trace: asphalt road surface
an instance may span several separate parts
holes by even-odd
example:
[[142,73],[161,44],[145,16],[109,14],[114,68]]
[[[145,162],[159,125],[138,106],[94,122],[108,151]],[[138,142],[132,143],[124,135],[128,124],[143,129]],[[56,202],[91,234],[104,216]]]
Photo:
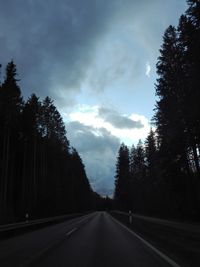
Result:
[[177,266],[169,262],[141,240],[121,225],[108,214],[104,212],[96,212],[91,214],[54,225],[6,240],[0,241],[0,267],[18,267],[29,266],[44,267],[48,266],[63,267],[147,267]]

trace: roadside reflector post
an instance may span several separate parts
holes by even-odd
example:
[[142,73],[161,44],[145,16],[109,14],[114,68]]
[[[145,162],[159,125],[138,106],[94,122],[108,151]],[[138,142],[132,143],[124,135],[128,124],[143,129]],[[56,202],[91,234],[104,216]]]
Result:
[[132,213],[130,209],[129,211],[129,224],[132,225],[132,221],[133,217],[132,219]]
[[29,218],[29,214],[27,212],[25,215],[26,222],[28,222]]

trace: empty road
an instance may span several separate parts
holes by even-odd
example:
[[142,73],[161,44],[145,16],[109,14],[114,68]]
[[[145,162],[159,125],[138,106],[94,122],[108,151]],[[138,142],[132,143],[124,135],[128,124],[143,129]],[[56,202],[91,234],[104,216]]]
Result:
[[110,215],[104,212],[96,212],[91,214],[41,229],[5,240],[0,241],[0,267],[15,267],[32,266],[43,267],[47,266],[64,267],[140,267],[176,266],[167,261],[142,241],[112,218]]

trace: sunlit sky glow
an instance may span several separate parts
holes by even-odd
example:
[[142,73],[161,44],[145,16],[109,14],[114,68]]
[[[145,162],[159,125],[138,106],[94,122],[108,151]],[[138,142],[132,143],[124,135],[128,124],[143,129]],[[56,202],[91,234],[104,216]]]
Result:
[[94,128],[93,133],[98,136],[102,133],[98,130],[104,128],[107,130],[114,136],[118,138],[129,146],[130,146],[137,143],[139,139],[145,139],[150,129],[149,121],[148,120],[145,116],[137,114],[132,114],[128,115],[124,114],[122,116],[136,122],[141,122],[141,128],[118,128],[105,120],[99,116],[98,111],[100,107],[96,106],[88,106],[82,105],[76,107],[76,111],[69,113],[69,115],[65,114],[63,115],[70,121],[77,121],[84,125],[89,126]]
[[6,1],[0,0],[0,62],[4,66],[12,57],[17,65],[23,94],[26,98],[33,92],[42,98],[47,95],[53,98],[66,123],[67,134],[72,146],[76,147],[82,158],[89,178],[93,188],[102,194],[112,194],[114,186],[115,160],[121,141],[130,146],[137,143],[139,139],[144,140],[149,131],[155,103],[156,62],[158,57],[164,31],[171,24],[177,26],[179,16],[186,10],[186,0],[142,0],[138,1],[134,0],[67,0],[48,0],[48,5],[45,1],[37,0]]

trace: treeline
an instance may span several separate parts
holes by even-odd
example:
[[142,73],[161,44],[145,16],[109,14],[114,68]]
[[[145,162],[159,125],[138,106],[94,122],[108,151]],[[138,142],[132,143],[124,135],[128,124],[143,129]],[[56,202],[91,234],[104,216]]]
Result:
[[187,0],[188,8],[184,15],[180,16],[178,27],[169,26],[165,32],[159,58],[157,64],[157,70],[158,78],[156,84],[156,95],[158,98],[155,109],[155,114],[153,118],[153,122],[156,129],[155,134],[152,129],[143,146],[140,141],[136,149],[134,146],[130,151],[123,143],[120,148],[117,163],[117,167],[115,181],[115,200],[118,206],[122,209],[132,209],[137,212],[149,214],[155,214],[164,216],[200,218],[200,106],[200,28],[200,0]]
[[5,79],[0,85],[0,223],[25,219],[25,214],[29,214],[30,219],[41,217],[58,215],[75,212],[80,212],[95,208],[93,205],[99,201],[99,196],[93,192],[88,181],[82,161],[78,153],[74,148],[70,147],[66,134],[65,126],[61,117],[52,100],[48,97],[41,101],[35,94],[32,94],[28,100],[24,101],[18,84],[16,67],[12,60],[6,67]]

